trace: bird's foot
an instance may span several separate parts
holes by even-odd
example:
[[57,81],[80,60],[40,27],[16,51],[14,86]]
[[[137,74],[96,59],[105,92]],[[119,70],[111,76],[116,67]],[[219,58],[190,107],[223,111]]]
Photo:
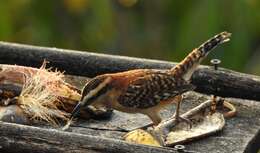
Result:
[[178,115],[174,115],[175,121],[176,119],[176,124],[179,124],[181,122],[185,122],[189,127],[190,130],[192,127],[192,123],[190,119],[185,118]]

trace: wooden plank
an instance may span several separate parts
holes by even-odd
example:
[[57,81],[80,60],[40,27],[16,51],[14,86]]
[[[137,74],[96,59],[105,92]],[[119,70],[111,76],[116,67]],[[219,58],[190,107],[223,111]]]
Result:
[[131,144],[118,140],[111,139],[88,135],[73,133],[65,132],[53,129],[47,129],[30,126],[0,122],[0,151],[9,152],[25,152],[29,153],[42,152],[63,152],[67,153],[72,152],[79,152],[77,153],[86,152],[93,153],[100,152],[105,153],[109,152],[113,153],[142,153],[146,152],[153,153],[172,153],[177,152],[172,149],[147,146],[141,145]]
[[[17,150],[24,152],[104,152],[169,152],[175,152],[166,148],[151,148],[146,146],[130,144],[120,140],[127,130],[144,125],[141,121],[146,122],[150,119],[145,119],[144,116],[139,115],[122,113],[115,111],[111,119],[99,121],[100,120],[80,120],[75,122],[70,130],[72,132],[65,132],[48,127],[43,128],[0,122],[0,148],[0,152],[4,152],[8,150],[11,152],[17,152]],[[192,142],[192,143],[185,144],[186,150],[196,152],[221,152],[226,153],[233,152],[240,153],[244,152],[249,153],[254,152],[260,148],[260,144],[256,141],[259,137],[260,122],[259,118],[260,114],[260,103],[253,101],[247,101],[239,99],[228,99],[236,106],[238,113],[236,117],[226,120],[226,124],[223,131],[218,134]],[[181,111],[183,113],[209,98],[209,97],[192,92],[188,92],[185,96]],[[165,119],[174,113],[174,106],[172,106],[162,112],[162,115]],[[128,123],[128,120],[133,121],[132,125],[126,126],[121,126]],[[140,116],[143,117],[141,120]]]
[[[10,43],[0,42],[0,63],[4,64],[15,64],[29,66],[40,67],[44,59],[46,59],[51,62],[50,66],[59,68],[61,70],[65,70],[67,73],[77,75],[92,77],[99,74],[123,71],[131,69],[144,68],[148,68],[167,69],[176,65],[176,63],[155,60],[151,60],[136,58],[109,55],[75,51],[62,49],[32,46]],[[256,100],[260,100],[260,77],[236,72],[224,69],[221,69],[216,72],[211,67],[201,66],[195,73],[192,78],[192,83],[197,86],[196,91],[208,94],[215,94],[220,96],[242,98]]]

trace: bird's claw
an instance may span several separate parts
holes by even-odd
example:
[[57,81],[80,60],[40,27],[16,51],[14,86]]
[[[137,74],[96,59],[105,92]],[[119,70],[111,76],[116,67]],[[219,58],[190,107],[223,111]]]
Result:
[[181,122],[186,122],[184,123],[188,124],[190,130],[192,128],[192,124],[191,120],[180,116],[176,116],[176,114],[174,117],[176,121],[177,124]]

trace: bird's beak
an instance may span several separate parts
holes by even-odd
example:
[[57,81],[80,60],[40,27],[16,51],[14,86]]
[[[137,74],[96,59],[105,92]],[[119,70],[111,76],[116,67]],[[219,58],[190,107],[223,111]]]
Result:
[[74,108],[71,114],[70,119],[74,118],[77,114],[78,116],[79,111],[80,113],[80,109],[82,105],[82,104],[80,101]]

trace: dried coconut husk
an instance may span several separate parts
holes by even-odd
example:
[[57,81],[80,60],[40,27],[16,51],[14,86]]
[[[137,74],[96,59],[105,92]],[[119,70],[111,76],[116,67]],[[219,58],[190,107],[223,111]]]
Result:
[[[32,77],[41,71],[40,74],[41,72],[42,77],[45,77],[51,79],[57,79],[50,82],[55,83],[56,88],[51,88],[49,89],[57,95],[59,95],[59,99],[64,99],[69,100],[65,102],[68,103],[75,105],[75,102],[72,101],[77,101],[81,98],[80,91],[80,90],[64,81],[64,75],[56,70],[54,72],[50,69],[46,69],[46,64],[47,62],[45,61],[40,69],[29,67],[24,66],[12,65],[1,64],[0,67],[0,84],[2,85],[9,84],[19,86],[23,86],[26,80],[27,79]],[[58,73],[59,73],[59,77],[54,76]]]
[[[53,125],[58,125],[58,120],[62,120],[67,121],[70,114],[65,111],[64,102],[60,99],[65,98],[73,99],[67,101],[74,105],[76,101],[72,101],[74,100],[78,101],[80,97],[80,94],[73,90],[69,90],[70,86],[64,82],[64,76],[61,72],[57,71],[51,71],[51,69],[46,69],[46,62],[44,62],[40,69],[29,68],[21,67],[6,67],[1,73],[9,77],[6,77],[5,81],[9,79],[14,80],[15,79],[11,77],[19,78],[16,83],[23,83],[22,91],[21,92],[17,99],[17,103],[32,121],[45,121]],[[23,75],[23,77],[20,76]]]

